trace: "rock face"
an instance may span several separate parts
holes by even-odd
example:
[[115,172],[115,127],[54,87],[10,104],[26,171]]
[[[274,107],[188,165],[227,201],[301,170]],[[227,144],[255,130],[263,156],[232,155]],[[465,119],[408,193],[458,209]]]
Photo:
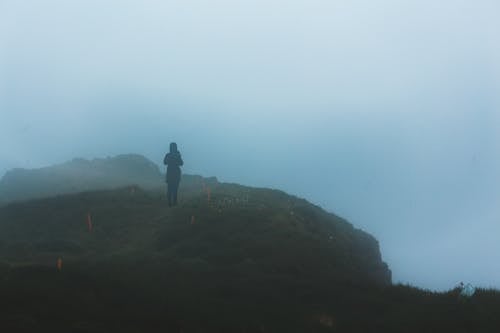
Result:
[[63,164],[37,169],[15,169],[7,172],[0,181],[0,201],[6,202],[45,197],[62,194],[74,193],[91,190],[116,188],[134,184],[144,188],[148,188],[161,186],[163,178],[157,165],[141,155],[129,154],[115,157],[89,160],[81,159],[74,159]]

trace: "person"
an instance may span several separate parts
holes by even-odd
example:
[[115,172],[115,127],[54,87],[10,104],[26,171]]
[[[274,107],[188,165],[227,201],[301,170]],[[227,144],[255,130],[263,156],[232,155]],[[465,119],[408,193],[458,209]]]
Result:
[[177,194],[180,181],[181,177],[181,171],[180,167],[184,164],[180,153],[177,148],[177,144],[173,141],[170,145],[170,152],[165,155],[164,160],[164,164],[167,165],[166,181],[167,183],[167,193],[168,203],[169,207],[177,205]]

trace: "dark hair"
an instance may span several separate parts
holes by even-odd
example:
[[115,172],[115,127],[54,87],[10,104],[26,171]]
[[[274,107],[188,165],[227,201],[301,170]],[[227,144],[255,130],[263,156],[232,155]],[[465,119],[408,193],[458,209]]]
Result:
[[171,153],[176,152],[177,152],[177,144],[175,142],[171,142],[173,143],[170,143],[170,151]]

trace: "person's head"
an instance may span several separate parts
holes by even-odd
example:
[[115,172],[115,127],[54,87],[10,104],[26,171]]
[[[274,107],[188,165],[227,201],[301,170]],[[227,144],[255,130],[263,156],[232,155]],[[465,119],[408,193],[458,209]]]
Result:
[[177,152],[177,144],[175,142],[171,142],[173,143],[170,143],[170,151],[171,153],[176,152]]

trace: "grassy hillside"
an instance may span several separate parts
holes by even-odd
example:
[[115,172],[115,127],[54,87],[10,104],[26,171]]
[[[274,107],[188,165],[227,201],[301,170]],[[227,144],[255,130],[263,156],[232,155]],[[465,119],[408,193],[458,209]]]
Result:
[[[303,200],[278,191],[250,188],[232,184],[219,184],[214,180],[188,176],[181,189],[180,205],[169,210],[161,192],[143,190],[134,186],[108,191],[96,191],[10,204],[0,209],[0,309],[4,331],[91,332],[417,332],[496,332],[500,324],[500,298],[497,292],[481,290],[472,300],[460,300],[456,292],[432,293],[405,286],[390,286],[390,272],[381,259],[376,240],[343,220]],[[62,260],[61,270],[57,268],[58,257]],[[89,231],[88,215],[93,225]]]
[[391,286],[391,272],[381,258],[378,243],[371,235],[355,228],[346,221],[304,200],[276,190],[251,188],[233,184],[221,184],[214,178],[184,175],[181,183],[179,207],[167,208],[163,177],[155,164],[139,155],[124,155],[113,158],[88,160],[77,159],[57,166],[34,170],[13,170],[0,180],[0,198],[4,203],[0,210],[0,332],[248,332],[498,332],[500,325],[500,294],[493,290],[479,290],[472,299],[459,298],[458,291],[434,293],[407,286]]

